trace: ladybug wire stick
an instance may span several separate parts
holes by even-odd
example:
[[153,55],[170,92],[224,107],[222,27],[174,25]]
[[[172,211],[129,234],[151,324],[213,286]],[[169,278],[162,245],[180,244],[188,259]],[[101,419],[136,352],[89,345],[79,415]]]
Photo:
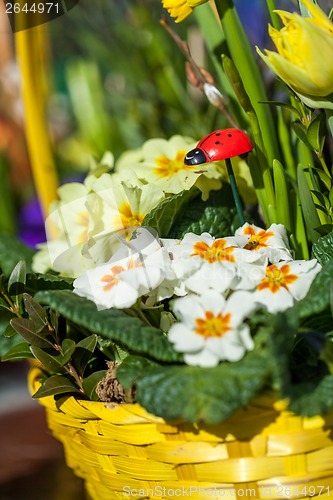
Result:
[[232,166],[231,162],[229,158],[226,158],[225,161],[229,178],[231,188],[236,208],[240,224],[242,226],[244,225],[245,221],[243,213],[242,205],[237,187],[237,186]]

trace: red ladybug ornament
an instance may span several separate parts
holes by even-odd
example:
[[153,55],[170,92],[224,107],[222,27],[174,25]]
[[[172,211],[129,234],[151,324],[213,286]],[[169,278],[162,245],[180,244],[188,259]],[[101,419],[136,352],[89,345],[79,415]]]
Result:
[[240,130],[235,128],[228,128],[230,129],[218,130],[213,132],[201,139],[196,148],[188,152],[185,157],[184,162],[187,165],[193,165],[223,160],[244,154],[249,152],[254,148],[248,136]]

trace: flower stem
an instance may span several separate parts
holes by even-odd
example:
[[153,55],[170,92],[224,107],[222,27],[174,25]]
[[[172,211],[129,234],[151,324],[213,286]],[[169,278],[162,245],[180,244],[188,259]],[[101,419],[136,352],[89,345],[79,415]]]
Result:
[[241,226],[243,226],[245,222],[242,206],[242,205],[237,187],[235,178],[231,162],[229,158],[228,157],[225,161],[229,178],[231,188],[236,208],[239,220]]
[[267,158],[268,165],[271,166],[274,160],[280,157],[274,123],[269,107],[261,102],[268,100],[264,84],[254,54],[234,6],[232,0],[216,0],[216,6],[220,16],[223,30],[231,57],[239,73],[251,102],[257,116],[263,140],[265,147],[264,151]]

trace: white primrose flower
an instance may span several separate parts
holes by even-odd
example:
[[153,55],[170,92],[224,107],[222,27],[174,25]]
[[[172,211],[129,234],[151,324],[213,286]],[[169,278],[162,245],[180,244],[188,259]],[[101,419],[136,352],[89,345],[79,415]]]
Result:
[[197,293],[202,293],[203,290],[212,289],[217,291],[223,293],[229,289],[233,289],[237,287],[244,289],[251,289],[255,287],[265,275],[265,267],[267,263],[266,257],[261,254],[257,254],[238,248],[237,242],[235,237],[228,237],[216,239],[206,232],[199,236],[192,233],[188,233],[179,244],[170,249],[173,256],[172,267],[177,277],[182,280],[188,290]]
[[303,299],[306,295],[315,276],[320,272],[321,267],[315,259],[308,261],[304,260],[284,262],[267,266],[265,278],[259,284],[256,290],[253,294],[253,299],[258,303],[266,307],[269,312],[274,313],[285,310],[293,306],[295,302]]
[[187,364],[205,367],[215,366],[221,361],[238,361],[243,357],[246,351],[253,349],[254,343],[248,325],[242,323],[256,307],[251,293],[243,291],[235,292],[226,300],[220,293],[212,290],[200,296],[191,294],[175,300],[173,304],[173,311],[180,322],[171,326],[168,335],[169,341],[174,345],[174,349],[178,352],[184,353],[184,359]]
[[280,261],[286,261],[293,260],[288,243],[288,239],[285,227],[281,224],[273,224],[266,230],[254,225],[252,225],[245,223],[242,227],[236,230],[235,237],[238,245],[246,250],[258,252],[265,254],[271,263],[276,263]]
[[74,293],[92,300],[96,304],[98,309],[112,308],[125,308],[133,306],[138,298],[154,290],[164,280],[165,270],[170,264],[169,254],[161,245],[159,241],[151,235],[150,231],[140,227],[138,238],[129,242],[125,240],[122,246],[108,262],[86,272],[74,281]]

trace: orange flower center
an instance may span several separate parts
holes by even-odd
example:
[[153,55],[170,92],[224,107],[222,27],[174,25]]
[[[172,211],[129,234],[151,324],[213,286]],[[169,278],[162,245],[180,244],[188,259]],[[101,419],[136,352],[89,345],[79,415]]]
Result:
[[114,266],[112,267],[111,268],[111,273],[113,274],[104,275],[101,279],[100,281],[106,283],[105,287],[104,285],[103,287],[103,291],[105,292],[109,292],[112,288],[118,284],[120,280],[117,276],[117,275],[126,270],[121,266]]
[[134,259],[130,259],[128,264],[127,269],[122,266],[118,265],[112,266],[110,270],[112,272],[111,273],[103,276],[100,280],[102,283],[106,283],[106,285],[102,287],[104,292],[109,292],[112,288],[118,284],[120,280],[117,276],[118,275],[123,272],[127,270],[130,270],[137,267],[142,267],[143,264],[140,263],[138,264],[135,263]]
[[193,248],[194,252],[190,256],[198,256],[211,264],[218,261],[220,262],[222,261],[235,262],[235,258],[232,254],[236,247],[230,247],[226,248],[227,242],[223,239],[214,242],[211,247],[206,243],[201,241],[194,244]]
[[137,213],[133,213],[129,203],[125,202],[119,207],[119,211],[120,215],[117,215],[114,220],[113,223],[117,229],[130,227],[141,226],[142,222],[144,218],[144,215]]
[[273,294],[279,291],[281,287],[282,287],[288,290],[288,286],[297,280],[298,276],[294,274],[290,274],[290,266],[287,264],[279,268],[275,265],[271,265],[266,268],[266,276],[258,286],[258,290],[260,291],[268,288]]
[[154,174],[158,176],[163,178],[172,176],[183,170],[192,170],[197,167],[184,164],[184,160],[186,153],[186,151],[179,150],[173,160],[163,155],[159,157],[155,160],[157,167],[154,168]]
[[198,335],[200,335],[206,338],[213,337],[221,337],[232,329],[229,325],[231,320],[231,313],[224,314],[220,313],[216,316],[210,311],[205,311],[205,319],[199,318],[195,320],[197,327],[195,331]]
[[270,231],[268,232],[264,230],[260,231],[256,234],[254,228],[253,228],[249,226],[245,228],[244,233],[246,235],[250,235],[250,238],[244,248],[248,250],[259,250],[260,248],[267,247],[267,241],[270,237],[274,236],[274,232]]

